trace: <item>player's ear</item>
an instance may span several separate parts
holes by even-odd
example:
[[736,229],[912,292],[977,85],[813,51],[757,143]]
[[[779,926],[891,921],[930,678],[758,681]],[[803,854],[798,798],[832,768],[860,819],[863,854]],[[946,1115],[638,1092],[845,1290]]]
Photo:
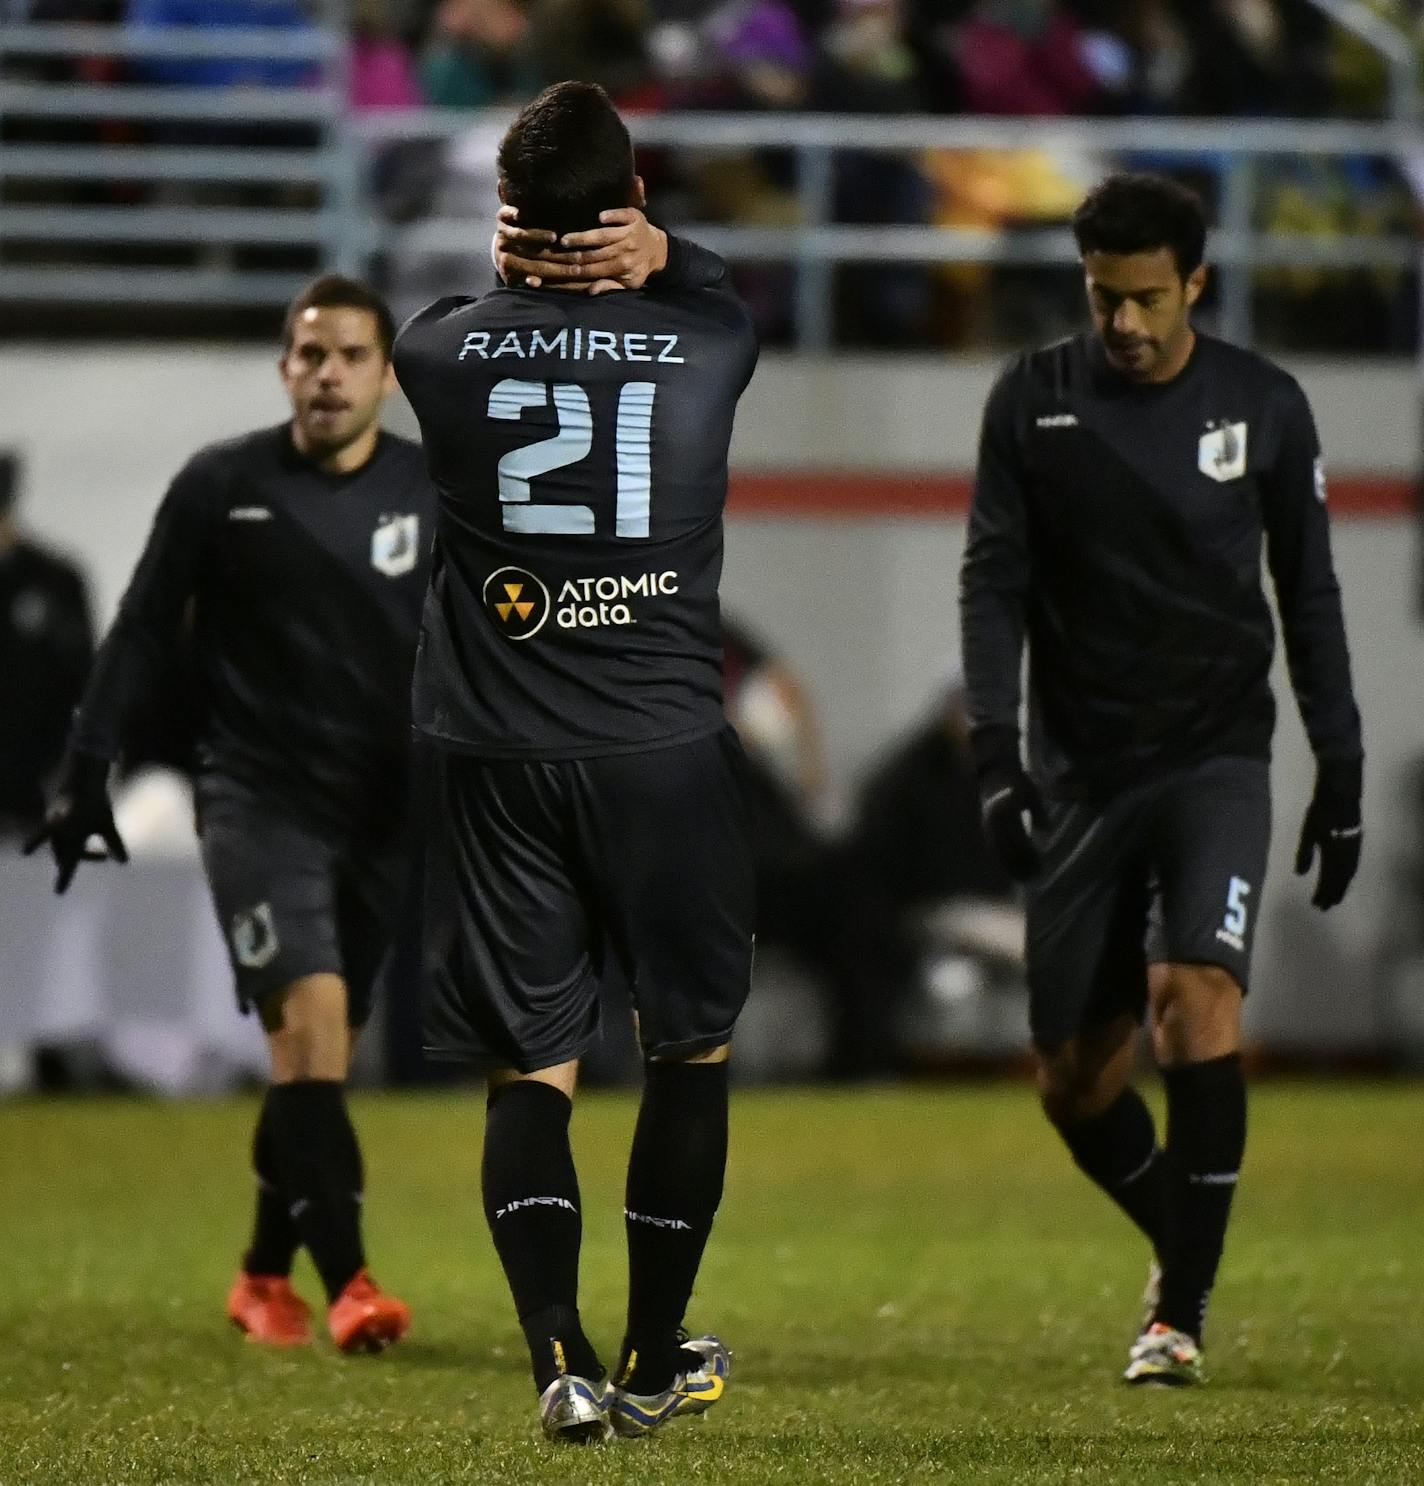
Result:
[[507,204],[507,200],[506,187],[504,178],[500,176],[497,182],[497,186],[498,196],[501,204]]
[[382,397],[391,395],[399,388],[393,361],[387,356],[382,382]]
[[1185,296],[1188,307],[1194,306],[1201,297],[1206,287],[1209,272],[1206,264],[1199,264],[1188,277],[1185,286]]
[[629,204],[640,210],[646,210],[646,192],[644,182],[641,176],[635,175],[633,182],[632,198]]

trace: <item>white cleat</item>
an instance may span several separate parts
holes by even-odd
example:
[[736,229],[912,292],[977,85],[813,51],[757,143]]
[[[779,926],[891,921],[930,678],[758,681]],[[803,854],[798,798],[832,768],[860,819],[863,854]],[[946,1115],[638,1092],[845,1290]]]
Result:
[[1193,1338],[1158,1321],[1147,1328],[1132,1347],[1123,1380],[1129,1384],[1177,1387],[1197,1385],[1204,1381],[1201,1349]]
[[582,1444],[599,1442],[611,1438],[614,1431],[608,1415],[612,1391],[606,1378],[595,1381],[570,1374],[561,1374],[539,1397],[539,1413],[543,1434],[551,1441]]
[[703,1359],[700,1367],[679,1372],[667,1390],[651,1395],[637,1395],[615,1386],[609,1408],[613,1428],[621,1437],[634,1438],[649,1434],[674,1419],[702,1413],[723,1397],[731,1364],[731,1352],[717,1337],[708,1335],[682,1342],[682,1350],[696,1354]]

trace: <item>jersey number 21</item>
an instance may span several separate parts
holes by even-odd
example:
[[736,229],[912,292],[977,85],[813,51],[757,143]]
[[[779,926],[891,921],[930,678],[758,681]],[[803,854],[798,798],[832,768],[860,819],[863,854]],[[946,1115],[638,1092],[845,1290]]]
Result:
[[[538,503],[531,501],[531,480],[583,460],[593,444],[593,420],[588,396],[580,385],[567,383],[549,384],[506,378],[491,388],[488,416],[517,422],[526,408],[547,407],[551,390],[560,428],[553,436],[507,453],[498,464],[498,488],[505,532],[526,534],[591,535],[595,533],[595,511],[587,505]],[[620,537],[648,537],[650,528],[651,488],[651,423],[656,383],[630,380],[620,388],[615,436],[617,474],[615,532]]]

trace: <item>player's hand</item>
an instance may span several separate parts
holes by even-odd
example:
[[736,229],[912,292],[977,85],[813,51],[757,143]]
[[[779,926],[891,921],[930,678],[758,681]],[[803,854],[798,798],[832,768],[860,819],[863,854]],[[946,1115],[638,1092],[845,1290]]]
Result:
[[1027,880],[1037,872],[1041,861],[1040,853],[1033,840],[1032,830],[1045,822],[1040,792],[1019,764],[1015,763],[985,769],[980,776],[981,815],[986,837],[995,855],[1009,874],[1017,880]]
[[500,209],[494,252],[496,267],[506,282],[535,287],[585,285],[595,294],[616,289],[640,289],[649,276],[665,268],[667,260],[667,236],[637,208],[611,209],[600,214],[601,227],[556,238],[551,232],[518,228],[516,209],[506,205]]
[[[47,813],[43,826],[24,844],[24,855],[30,855],[48,842],[57,868],[55,892],[65,893],[81,861],[113,860],[126,864],[128,853],[116,827],[107,791],[108,761],[77,754],[72,760],[60,790]],[[103,850],[92,849],[89,843],[95,836],[103,842]]]
[[1343,900],[1359,865],[1363,839],[1361,803],[1362,791],[1362,762],[1354,761],[1319,763],[1315,792],[1304,819],[1295,864],[1296,875],[1308,874],[1318,851],[1320,866],[1312,904],[1325,911]]

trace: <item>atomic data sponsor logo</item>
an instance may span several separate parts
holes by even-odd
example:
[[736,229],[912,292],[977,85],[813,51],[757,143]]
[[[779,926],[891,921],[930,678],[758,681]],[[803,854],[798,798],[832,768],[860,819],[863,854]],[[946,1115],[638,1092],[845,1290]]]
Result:
[[591,577],[565,580],[557,596],[556,623],[562,629],[585,629],[633,625],[638,623],[630,603],[636,600],[676,595],[679,590],[679,576],[675,570],[657,573],[645,572],[634,577],[628,575]]
[[486,610],[496,627],[512,641],[524,641],[537,634],[549,617],[551,606],[549,590],[537,576],[522,568],[509,566],[493,571],[485,581],[482,596]]
[[607,575],[565,579],[551,600],[550,590],[543,580],[523,568],[506,567],[489,574],[482,591],[485,607],[496,627],[511,640],[527,640],[541,631],[552,612],[555,626],[564,630],[583,630],[633,626],[638,623],[636,609],[639,602],[677,595],[680,587],[679,574],[674,570],[627,575]]

